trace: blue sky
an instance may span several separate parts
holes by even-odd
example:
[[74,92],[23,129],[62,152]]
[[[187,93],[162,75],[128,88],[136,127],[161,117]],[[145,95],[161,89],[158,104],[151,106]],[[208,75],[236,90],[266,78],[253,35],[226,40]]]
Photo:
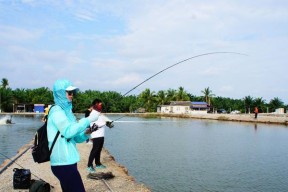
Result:
[[12,89],[21,88],[27,88],[52,87],[55,80],[61,78],[69,79],[83,91],[87,90],[116,91],[123,94],[149,77],[167,67],[190,57],[211,52],[220,52],[224,51],[244,53],[249,56],[233,54],[219,54],[203,56],[190,60],[168,70],[150,80],[137,88],[131,94],[138,94],[148,88],[152,91],[174,89],[178,90],[181,85],[187,92],[198,96],[202,95],[201,91],[209,87],[216,96],[228,97],[237,99],[241,99],[249,95],[255,98],[261,97],[267,102],[276,97],[288,104],[287,74],[288,32],[288,1],[284,0],[201,0],[141,0],[109,1],[83,0],[0,0],[0,78],[7,78]]

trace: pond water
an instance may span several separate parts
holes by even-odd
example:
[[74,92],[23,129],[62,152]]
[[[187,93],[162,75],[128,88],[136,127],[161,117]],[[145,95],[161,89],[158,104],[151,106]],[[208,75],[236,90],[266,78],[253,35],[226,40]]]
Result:
[[[114,129],[106,128],[105,146],[118,162],[128,168],[130,174],[138,181],[148,186],[154,191],[218,191],[236,192],[249,191],[255,192],[288,191],[288,170],[287,166],[288,152],[288,130],[286,126],[276,125],[246,123],[206,120],[167,118],[154,118],[148,119],[127,116],[114,123]],[[10,157],[14,156],[19,148],[32,139],[36,130],[42,124],[40,116],[17,116],[13,117],[15,124],[9,125],[0,125],[0,151]],[[113,120],[121,116],[108,115]],[[0,154],[0,163],[5,159]]]

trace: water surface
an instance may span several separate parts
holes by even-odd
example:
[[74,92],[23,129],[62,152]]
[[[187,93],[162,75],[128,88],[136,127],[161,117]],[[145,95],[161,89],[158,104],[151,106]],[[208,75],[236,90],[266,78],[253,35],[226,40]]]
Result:
[[[133,117],[125,117],[114,123],[113,129],[106,128],[105,146],[120,164],[128,168],[129,172],[137,181],[146,184],[155,192],[168,191],[203,191],[240,192],[244,191],[255,192],[288,191],[288,170],[287,166],[288,152],[288,130],[286,126],[276,125],[245,123],[207,120],[164,118],[149,119]],[[0,125],[0,152],[10,157],[14,156],[19,148],[32,139],[37,128],[42,125],[41,116],[13,116],[14,125]],[[5,159],[0,154],[0,164]],[[113,120],[120,116],[109,116]]]
[[127,117],[121,122],[115,122],[115,128],[107,131],[106,141],[106,146],[116,159],[119,162],[128,168],[130,174],[134,176],[138,181],[142,182],[151,187],[153,191],[240,191],[265,191],[269,192],[274,191],[288,191],[288,172],[287,163],[288,155],[287,151],[288,145],[288,130],[285,126],[261,124],[227,122],[208,120],[182,119],[171,119],[167,118],[151,119],[133,118]]

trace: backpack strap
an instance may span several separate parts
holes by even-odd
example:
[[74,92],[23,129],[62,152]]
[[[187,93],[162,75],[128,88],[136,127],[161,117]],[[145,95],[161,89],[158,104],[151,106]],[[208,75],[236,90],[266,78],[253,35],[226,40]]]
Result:
[[[50,150],[49,151],[50,156],[51,155],[53,148],[60,133],[59,129],[54,139]],[[53,106],[54,106],[56,105],[52,105],[49,110],[47,116],[47,120],[48,122],[49,117],[48,119],[50,111]],[[45,123],[49,124],[47,122]]]
[[54,139],[50,150],[49,151],[50,156],[51,155],[53,148],[60,133],[59,129]]

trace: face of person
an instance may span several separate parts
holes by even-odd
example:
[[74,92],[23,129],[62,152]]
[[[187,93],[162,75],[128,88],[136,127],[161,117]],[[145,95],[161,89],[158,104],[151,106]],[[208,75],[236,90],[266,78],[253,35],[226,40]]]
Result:
[[69,101],[72,101],[74,93],[73,91],[66,91],[66,96]]
[[99,112],[103,111],[102,110],[102,103],[100,102],[101,103],[97,103],[94,105],[94,109],[98,111]]

